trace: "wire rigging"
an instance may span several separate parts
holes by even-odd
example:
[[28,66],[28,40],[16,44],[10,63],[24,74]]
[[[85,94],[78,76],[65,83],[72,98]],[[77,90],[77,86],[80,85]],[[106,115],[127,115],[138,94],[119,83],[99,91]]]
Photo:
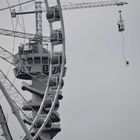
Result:
[[123,11],[119,10],[119,20],[117,24],[118,26],[118,30],[121,34],[122,42],[122,52],[123,58],[125,62],[126,66],[130,65],[129,64],[129,62],[125,54],[125,41],[123,33],[125,31],[124,22],[124,21],[121,14],[122,12]]
[[[14,53],[15,42],[15,38],[14,36],[13,41],[12,53]],[[11,69],[12,66],[11,63],[6,74],[7,77]],[[14,23],[12,17],[11,20],[13,31],[14,29]],[[8,6],[10,7],[10,4],[8,0],[6,0]],[[3,82],[3,85],[6,81],[6,78]],[[0,98],[1,99],[4,95],[1,95]],[[9,9],[11,13],[11,8],[9,8]],[[15,78],[14,80],[13,84],[15,82]],[[11,86],[11,88],[12,88],[12,87]]]
[[20,3],[10,6],[3,8],[0,9],[0,11],[8,10],[8,9],[20,6],[20,5],[24,5],[31,2],[34,2],[36,0],[31,0],[24,2]]
[[124,35],[122,31],[121,33],[122,41],[123,53],[123,57],[125,61],[125,64],[128,65],[129,65],[129,61],[128,60],[125,53],[125,44]]
[[[12,17],[11,20],[13,31],[17,31],[16,30],[18,26],[18,24],[19,24],[24,32],[25,34],[25,28],[24,19],[22,15],[23,28],[22,26],[19,22],[19,15],[16,19],[16,23],[14,27],[14,22]],[[14,53],[15,47],[15,38],[14,36],[13,41],[12,53]],[[12,66],[11,63],[6,74],[7,78],[11,69]],[[12,10],[10,4],[8,0],[6,0],[7,4],[11,13]],[[22,9],[21,5],[20,0],[18,0],[20,9],[18,10],[21,11],[22,11]],[[16,77],[12,83],[14,84],[16,80]],[[6,79],[3,81],[3,85],[5,83]],[[0,100],[3,96],[2,94],[0,97]],[[25,38],[24,41],[25,43]],[[12,88],[11,86],[10,88]]]

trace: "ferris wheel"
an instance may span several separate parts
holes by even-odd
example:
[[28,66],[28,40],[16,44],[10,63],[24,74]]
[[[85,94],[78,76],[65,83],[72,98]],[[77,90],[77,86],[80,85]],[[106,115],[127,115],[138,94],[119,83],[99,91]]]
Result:
[[[0,58],[8,63],[11,67],[6,67],[7,71],[0,68],[0,87],[2,91],[1,98],[5,97],[7,101],[10,106],[13,113],[16,117],[26,135],[21,139],[26,140],[48,140],[52,139],[57,133],[61,131],[60,122],[60,116],[58,112],[60,100],[63,98],[62,91],[64,84],[63,78],[65,77],[67,68],[66,69],[65,40],[65,34],[64,21],[63,17],[62,10],[67,10],[85,8],[102,7],[106,6],[123,5],[128,3],[116,0],[110,1],[93,2],[73,3],[71,2],[67,3],[63,3],[58,0],[46,0],[42,1],[28,0],[16,0],[12,1],[8,0],[3,0],[3,4],[5,3],[7,6],[0,7],[0,12],[2,13],[10,11],[8,16],[11,20],[12,29],[9,29],[10,25],[0,25],[0,30],[1,40],[6,39],[0,45]],[[8,140],[12,140],[11,136],[7,130],[3,129],[4,137]],[[18,83],[16,83],[14,78],[9,77],[12,69],[14,72],[14,76],[18,79]],[[6,45],[13,46],[10,52],[8,48],[2,47]],[[19,89],[19,82],[21,83],[22,80],[22,85]],[[12,36],[14,39],[10,40]],[[34,31],[34,27],[35,29],[35,34]]]

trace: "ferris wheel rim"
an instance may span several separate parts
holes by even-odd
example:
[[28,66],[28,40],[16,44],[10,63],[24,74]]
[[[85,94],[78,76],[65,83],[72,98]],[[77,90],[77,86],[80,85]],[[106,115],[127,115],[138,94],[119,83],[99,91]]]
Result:
[[[60,7],[61,4],[59,0],[57,0],[56,4],[57,3],[59,5],[58,8],[60,12],[61,16],[60,21],[61,21],[60,23],[63,37],[63,41],[61,42],[64,42],[60,45],[62,45],[62,61],[60,74],[59,78],[60,76],[56,91],[55,97],[53,102],[49,113],[48,114],[51,114],[49,115],[47,116],[45,120],[46,120],[45,123],[47,123],[47,121],[50,115],[51,115],[53,108],[56,103],[57,97],[60,90],[60,88],[62,80],[64,68],[65,60],[64,61],[65,57],[65,36],[64,27],[64,23],[62,15],[61,5]],[[48,84],[52,76],[52,63],[49,67],[49,77],[48,77],[49,79],[47,83],[47,89],[45,91],[47,97],[47,93],[49,88],[49,84]],[[53,47],[54,47],[51,43],[52,46],[51,49],[52,47],[51,52],[51,60],[52,58],[54,49],[53,51]],[[51,22],[50,25],[50,31],[52,34],[53,28]],[[36,114],[37,118],[38,117],[40,116]],[[44,105],[42,104],[41,102],[43,108]],[[44,94],[44,98],[45,100],[45,96]],[[41,132],[40,130],[39,132]]]
[[[45,118],[44,122],[34,137],[35,140],[38,136],[40,134],[47,123],[52,112],[57,100],[58,93],[59,93],[62,80],[64,68],[65,50],[65,37],[64,24],[62,12],[61,7],[60,1],[58,0],[57,0],[58,8],[60,12],[61,17],[60,21],[61,20],[60,22],[62,30],[63,37],[62,50],[62,60],[61,69],[59,81],[56,92],[53,103],[52,104],[48,114],[47,115],[46,120]],[[37,114],[39,115],[37,116],[36,116],[34,120],[32,126],[31,124],[30,130],[32,130],[32,128],[34,125],[43,108],[45,102],[46,96],[47,98],[47,94],[49,87],[49,82],[52,75],[52,65],[50,65],[49,68],[49,80],[47,82],[44,96],[41,103],[39,110]],[[49,22],[50,32],[51,34],[53,30],[52,26],[52,23]],[[46,8],[46,9],[49,8],[49,4],[47,0],[45,0]],[[52,59],[53,50],[53,46],[51,43],[52,48],[51,46],[51,57]]]

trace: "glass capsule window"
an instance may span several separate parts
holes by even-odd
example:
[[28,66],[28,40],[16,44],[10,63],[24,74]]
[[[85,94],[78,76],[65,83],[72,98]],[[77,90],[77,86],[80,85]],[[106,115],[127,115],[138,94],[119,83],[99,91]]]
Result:
[[53,19],[51,20],[56,20],[60,19],[60,14],[58,9],[55,9],[53,8],[47,12],[47,19],[49,20]]
[[49,19],[53,18],[53,11],[51,10],[47,12],[47,19]]
[[55,18],[60,18],[60,14],[58,9],[55,9]]
[[54,55],[52,58],[52,63],[53,65],[58,64],[59,64],[59,59],[58,55]]
[[62,55],[60,55],[60,64],[62,64]]
[[42,57],[42,64],[48,64],[48,57]]
[[34,64],[40,64],[40,60],[41,62],[40,58],[41,57],[34,57]]
[[63,32],[59,31],[59,40],[62,40],[62,33]]
[[61,44],[62,42],[62,37],[63,39],[62,35],[62,31],[60,30],[54,30],[51,35],[51,42],[56,42],[56,44]]
[[33,60],[30,56],[30,58],[27,58],[27,63],[29,64],[33,64]]

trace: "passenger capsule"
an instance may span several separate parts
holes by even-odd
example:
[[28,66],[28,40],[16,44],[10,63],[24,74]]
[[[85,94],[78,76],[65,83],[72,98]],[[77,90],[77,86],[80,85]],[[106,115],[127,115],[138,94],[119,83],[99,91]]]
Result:
[[60,13],[58,9],[59,8],[53,7],[51,7],[47,12],[46,16],[49,22],[53,22],[60,21]]
[[122,18],[121,11],[119,11],[120,15],[120,17],[118,18],[120,18],[117,24],[118,26],[118,31],[121,32],[125,30],[124,25],[124,20]]
[[50,37],[50,40],[53,45],[57,45],[62,44],[63,39],[62,32],[61,30],[53,30],[53,31]]

